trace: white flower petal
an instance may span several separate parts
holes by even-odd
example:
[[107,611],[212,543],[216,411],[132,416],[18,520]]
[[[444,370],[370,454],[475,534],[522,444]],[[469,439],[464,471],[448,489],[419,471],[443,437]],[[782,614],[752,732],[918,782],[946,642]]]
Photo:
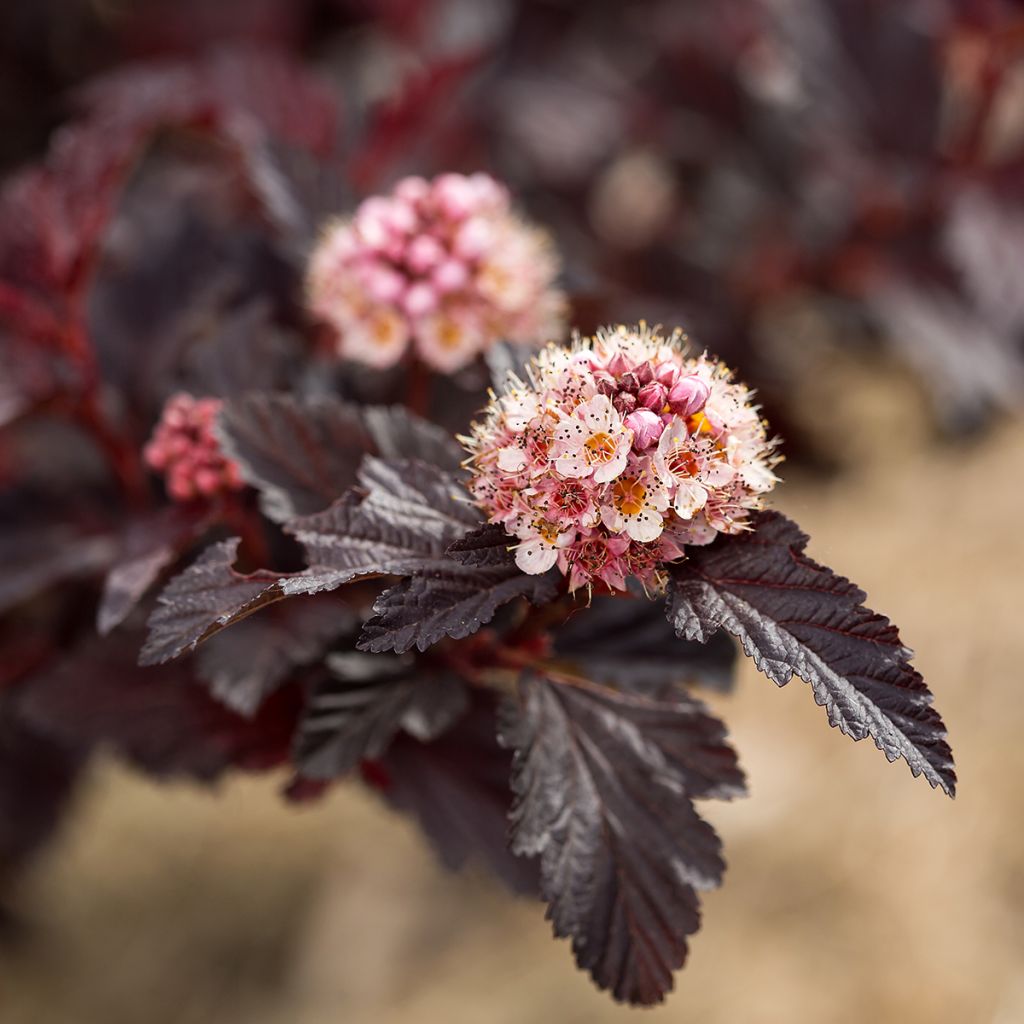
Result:
[[598,394],[582,406],[582,416],[584,421],[593,433],[609,432],[620,423],[620,419],[610,400],[606,395]]
[[515,446],[509,446],[499,450],[497,462],[498,468],[505,472],[518,472],[525,468],[527,463],[526,455],[524,450]]
[[593,478],[596,483],[605,483],[615,479],[626,469],[629,447],[625,445],[620,448],[620,453],[611,461],[600,466],[594,471]]
[[642,543],[646,543],[656,540],[661,534],[663,530],[663,518],[660,513],[652,509],[646,508],[633,516],[625,517],[625,527],[627,535],[632,539]]
[[673,505],[678,515],[684,519],[691,519],[706,503],[709,494],[702,484],[695,480],[680,480],[677,487]]
[[555,565],[558,555],[558,549],[553,545],[546,543],[542,538],[534,538],[519,545],[516,550],[515,560],[518,567],[527,574],[540,574],[546,572]]
[[555,462],[555,470],[564,477],[579,478],[587,476],[589,472],[589,466],[582,451],[578,450],[566,454],[558,458]]

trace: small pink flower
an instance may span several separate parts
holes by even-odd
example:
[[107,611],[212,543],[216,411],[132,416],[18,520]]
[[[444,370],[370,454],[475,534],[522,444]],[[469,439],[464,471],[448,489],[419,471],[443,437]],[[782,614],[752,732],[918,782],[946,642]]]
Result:
[[556,564],[559,551],[569,546],[575,538],[575,530],[560,531],[556,523],[540,519],[532,522],[526,535],[516,549],[515,559],[517,564],[526,574],[538,574],[546,572]]
[[565,418],[554,431],[556,470],[564,477],[592,477],[596,483],[603,483],[613,479],[621,473],[625,467],[633,438],[632,432],[626,428],[621,417],[608,397],[599,394],[576,407],[571,415]]
[[311,311],[334,330],[340,355],[383,368],[399,361],[412,343],[419,357],[439,371],[451,372],[462,367],[499,339],[536,346],[563,332],[566,299],[554,285],[560,268],[548,235],[514,216],[506,189],[487,175],[445,174],[430,182],[417,176],[401,180],[390,195],[370,197],[360,204],[351,220],[331,223],[311,256],[307,274],[307,292]]
[[211,498],[219,494],[241,489],[244,484],[238,464],[224,456],[214,430],[222,402],[212,397],[197,399],[186,393],[177,393],[166,401],[161,418],[144,450],[144,460],[149,467],[163,475],[169,496],[176,501],[190,501],[200,497]]
[[660,413],[668,401],[668,390],[665,385],[655,380],[643,385],[638,391],[637,398],[640,405],[649,410]]
[[705,504],[712,487],[720,487],[730,482],[735,473],[716,444],[708,438],[690,434],[685,421],[677,418],[661,435],[654,461],[659,478],[674,491],[673,508],[683,520],[691,519]]
[[606,493],[606,502],[602,506],[602,520],[605,526],[614,533],[626,533],[632,540],[642,543],[648,543],[657,539],[663,531],[664,521],[663,513],[669,508],[668,492],[647,460],[637,460],[623,475],[616,479]]

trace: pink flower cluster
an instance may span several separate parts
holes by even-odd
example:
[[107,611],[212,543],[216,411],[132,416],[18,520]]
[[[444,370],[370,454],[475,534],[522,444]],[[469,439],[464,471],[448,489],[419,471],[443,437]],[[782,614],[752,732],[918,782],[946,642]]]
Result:
[[558,337],[564,328],[565,296],[553,286],[560,266],[548,234],[522,221],[512,212],[507,190],[490,176],[480,173],[471,175],[445,174],[430,181],[414,176],[401,180],[390,195],[369,198],[361,203],[352,219],[331,223],[311,257],[306,280],[311,311],[336,331],[339,355],[380,368],[396,364],[411,344],[421,361],[442,372],[451,372],[465,366],[499,339],[535,346]]
[[186,393],[178,393],[167,399],[161,418],[144,450],[144,458],[147,465],[164,476],[168,493],[176,501],[188,501],[202,497],[209,498],[228,491],[241,489],[245,485],[237,464],[222,453],[214,428],[222,402],[215,398],[196,398]]
[[686,544],[708,544],[719,533],[737,533],[777,480],[773,470],[779,459],[747,387],[733,381],[728,368],[711,358],[687,356],[684,336],[678,331],[666,338],[644,324],[600,330],[594,338],[576,338],[572,347],[547,346],[528,365],[526,382],[512,375],[503,395],[493,398],[484,418],[464,441],[471,454],[471,493],[490,518],[517,538],[516,562],[525,573],[539,574],[556,565],[568,577],[570,590],[597,585],[623,590],[630,575],[654,589],[663,585],[662,564],[683,557]]

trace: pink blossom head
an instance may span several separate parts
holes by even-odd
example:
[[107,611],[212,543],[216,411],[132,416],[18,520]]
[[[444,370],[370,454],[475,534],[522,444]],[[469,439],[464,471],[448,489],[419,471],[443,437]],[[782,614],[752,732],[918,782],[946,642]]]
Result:
[[329,223],[309,261],[306,285],[311,312],[333,329],[339,355],[380,368],[394,365],[410,350],[437,371],[451,372],[465,366],[499,339],[535,346],[562,335],[566,298],[555,286],[560,266],[549,235],[519,218],[512,210],[508,190],[487,174],[444,174],[430,181],[416,176],[401,180],[389,195],[367,198],[350,219]]
[[709,543],[719,533],[738,533],[777,480],[773,470],[779,460],[750,392],[716,359],[688,354],[685,336],[678,331],[667,337],[643,324],[604,329],[592,337],[576,337],[571,347],[547,346],[528,365],[524,381],[511,375],[504,393],[494,398],[466,441],[473,473],[469,488],[491,522],[501,523],[517,540],[516,562],[525,573],[542,573],[556,566],[567,577],[570,591],[585,586],[624,589],[630,576],[653,588],[663,584],[663,565],[683,556],[687,545]]
[[214,430],[222,402],[215,398],[196,398],[186,393],[177,393],[166,401],[161,418],[144,450],[144,460],[151,469],[163,475],[169,497],[184,502],[202,498],[209,499],[221,494],[243,488],[244,482],[236,462],[224,456]]

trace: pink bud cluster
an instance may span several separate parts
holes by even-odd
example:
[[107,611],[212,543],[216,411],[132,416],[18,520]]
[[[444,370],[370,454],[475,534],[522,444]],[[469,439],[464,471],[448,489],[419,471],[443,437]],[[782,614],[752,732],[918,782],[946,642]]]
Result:
[[188,501],[203,497],[208,498],[245,487],[238,465],[222,453],[214,428],[222,402],[215,398],[196,398],[186,393],[178,393],[169,398],[165,404],[160,420],[144,450],[144,458],[147,465],[164,476],[168,493],[176,501]]
[[380,368],[396,364],[411,344],[421,361],[444,373],[460,369],[500,339],[533,346],[558,337],[564,327],[565,296],[553,286],[560,266],[548,234],[513,214],[507,189],[485,173],[469,175],[445,174],[430,181],[412,176],[400,181],[390,195],[368,198],[360,204],[353,218],[330,224],[310,260],[306,288],[312,312],[335,330],[339,355]]
[[708,544],[720,533],[738,533],[777,480],[773,470],[779,459],[748,388],[733,381],[728,368],[712,358],[687,356],[685,336],[678,331],[667,338],[643,324],[604,329],[591,338],[576,337],[572,348],[548,345],[527,365],[526,382],[512,375],[503,395],[493,398],[483,418],[464,441],[471,454],[471,492],[491,522],[500,523],[516,540],[516,562],[525,573],[538,574],[557,566],[568,578],[570,590],[598,585],[622,590],[630,576],[655,589],[663,584],[663,564],[683,557],[686,545]]

